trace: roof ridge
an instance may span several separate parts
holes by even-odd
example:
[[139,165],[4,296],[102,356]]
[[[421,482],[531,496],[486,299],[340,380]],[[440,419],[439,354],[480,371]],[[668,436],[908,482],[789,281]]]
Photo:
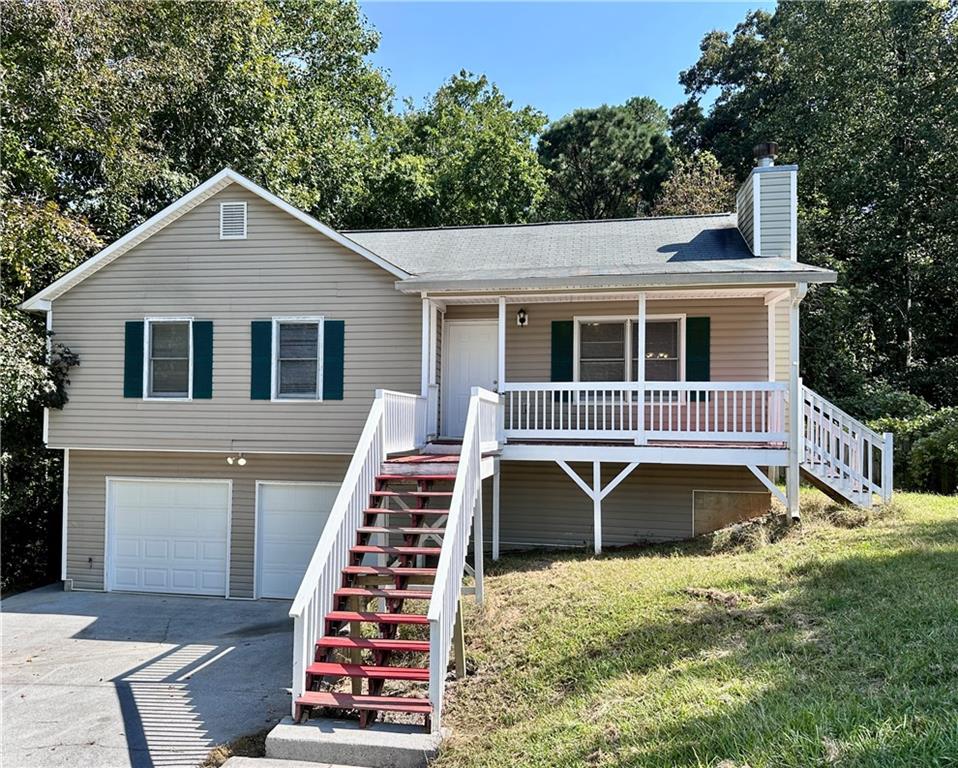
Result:
[[342,234],[411,232],[464,230],[471,229],[490,229],[523,228],[585,224],[598,224],[651,221],[658,221],[676,219],[703,219],[725,217],[736,215],[732,211],[707,214],[693,214],[618,218],[610,219],[596,219],[568,220],[506,224],[449,225],[430,227],[406,227],[363,229],[343,229],[337,230]]

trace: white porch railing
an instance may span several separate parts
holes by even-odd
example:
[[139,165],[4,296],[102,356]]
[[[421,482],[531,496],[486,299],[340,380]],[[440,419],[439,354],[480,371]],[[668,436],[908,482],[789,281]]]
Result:
[[763,442],[786,443],[785,408],[788,384],[783,382],[632,382],[577,383],[507,383],[502,387],[504,404],[504,437],[518,439],[632,439],[642,444],[649,440]]
[[432,730],[437,733],[441,726],[443,696],[456,615],[462,590],[463,575],[476,507],[481,505],[482,455],[487,446],[495,447],[499,396],[486,390],[473,388],[466,420],[461,453],[440,556],[428,610],[430,645],[429,670],[429,696],[433,711]]
[[378,390],[339,492],[289,612],[294,620],[292,686],[293,702],[303,693],[305,685],[305,669],[312,662],[315,644],[325,631],[325,616],[331,610],[334,591],[341,586],[342,570],[349,562],[349,549],[356,544],[356,530],[362,523],[363,510],[368,506],[370,494],[375,488],[375,476],[381,472],[382,462],[389,453],[411,450],[420,445],[426,429],[426,406],[424,398],[403,393]]
[[893,479],[893,433],[878,434],[813,391],[803,385],[803,467],[853,498],[861,496],[860,502],[869,504],[873,493],[886,502],[891,499]]

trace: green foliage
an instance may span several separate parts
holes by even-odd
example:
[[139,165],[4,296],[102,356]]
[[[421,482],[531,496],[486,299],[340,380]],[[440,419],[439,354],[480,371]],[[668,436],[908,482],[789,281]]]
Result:
[[579,109],[551,124],[539,138],[538,152],[540,161],[548,172],[550,194],[543,207],[543,213],[547,218],[570,219],[597,219],[631,217],[647,212],[669,170],[670,163],[666,113],[654,100],[638,96],[619,106],[604,106],[592,109]]
[[955,493],[958,489],[958,407],[949,407],[912,418],[879,418],[869,423],[870,428],[880,432],[893,432],[895,436],[894,454],[896,478],[896,486],[945,493]]
[[733,211],[735,207],[735,180],[723,171],[718,161],[712,153],[707,151],[698,151],[687,157],[680,156],[675,159],[671,175],[666,179],[656,200],[653,213],[658,216],[705,214]]
[[384,119],[391,92],[381,73],[366,61],[378,42],[353,0],[320,0],[171,3],[146,0],[10,0],[0,15],[0,100],[2,104],[0,184],[4,196],[0,235],[2,282],[0,362],[4,440],[0,462],[3,478],[3,589],[30,586],[59,574],[60,457],[42,447],[42,406],[59,407],[65,402],[69,368],[78,362],[69,350],[52,343],[49,365],[45,360],[45,330],[42,318],[24,315],[15,309],[19,302],[228,164],[323,219],[338,223],[359,199],[365,177],[366,142]]
[[348,218],[352,227],[396,227],[514,223],[526,222],[545,192],[544,173],[530,144],[546,122],[542,113],[530,107],[515,108],[489,79],[463,71],[449,79],[420,109],[407,101],[404,113],[388,117],[368,148],[368,171],[364,196]]
[[[803,368],[807,383],[830,398],[856,394],[864,381],[883,379],[939,405],[958,403],[958,312],[947,310],[958,305],[958,197],[958,61],[958,18],[954,4],[938,0],[924,3],[781,3],[774,13],[750,12],[732,34],[713,32],[703,38],[699,60],[680,76],[690,99],[672,112],[672,137],[683,149],[711,149],[725,168],[742,178],[750,165],[752,145],[768,139],[779,141],[782,161],[799,163],[800,259],[838,270],[839,285],[808,298],[803,321]],[[713,106],[704,112],[699,103],[709,89],[719,89]]]
[[865,383],[860,390],[853,395],[840,399],[837,405],[858,419],[868,421],[885,417],[899,419],[906,419],[928,415],[933,411],[932,406],[922,398],[909,392],[895,389],[886,382],[878,381]]

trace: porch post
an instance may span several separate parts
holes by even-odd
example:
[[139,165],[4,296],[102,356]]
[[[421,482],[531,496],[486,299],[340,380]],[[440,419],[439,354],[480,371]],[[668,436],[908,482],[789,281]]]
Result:
[[788,465],[786,474],[787,502],[788,513],[792,520],[800,519],[799,502],[799,480],[802,432],[802,409],[803,397],[801,389],[799,350],[800,336],[799,332],[800,304],[807,290],[807,284],[800,284],[790,292],[789,303],[789,358],[790,366],[789,375],[788,428],[789,435]]
[[601,462],[593,461],[593,485],[591,494],[593,499],[594,513],[594,550],[596,554],[600,554],[602,550],[602,514],[601,509],[602,505],[601,480]]
[[500,555],[500,457],[495,455],[494,460],[493,487],[492,488],[493,497],[492,516],[492,560],[497,561]]
[[505,297],[500,296],[498,302],[498,357],[497,380],[497,391],[501,393],[505,384],[506,379],[505,366],[506,322],[506,302]]
[[[635,443],[641,445],[646,444],[645,429],[645,392],[646,370],[646,321],[647,313],[645,292],[641,292],[638,299],[637,344],[636,356],[637,360],[637,372],[636,381],[639,385],[637,396],[637,413],[638,435]],[[628,361],[628,366],[631,367],[631,361]]]
[[421,349],[421,396],[428,399],[430,381],[431,333],[432,305],[428,298],[423,293],[422,298],[422,326]]

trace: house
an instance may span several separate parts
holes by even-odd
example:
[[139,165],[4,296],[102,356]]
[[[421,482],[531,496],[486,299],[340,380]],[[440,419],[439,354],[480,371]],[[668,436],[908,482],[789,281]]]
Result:
[[[891,491],[891,437],[875,434],[802,385],[799,375],[799,306],[809,285],[834,282],[836,273],[797,260],[796,166],[776,165],[767,146],[737,196],[737,213],[627,220],[338,233],[227,168],[25,302],[24,309],[44,312],[55,337],[80,355],[65,408],[46,413],[44,440],[65,455],[62,577],[66,588],[208,595],[237,599],[294,598],[293,690],[297,714],[336,708],[420,713],[439,726],[446,669],[455,637],[464,570],[475,575],[475,598],[481,600],[483,551],[535,547],[602,547],[686,538],[766,511],[774,494],[797,516],[799,474],[848,502],[866,505]],[[429,683],[429,696],[390,696],[389,680]],[[352,693],[325,690],[324,682],[351,678]],[[777,467],[786,470],[785,493],[768,476]],[[429,664],[405,667],[398,651]]]

